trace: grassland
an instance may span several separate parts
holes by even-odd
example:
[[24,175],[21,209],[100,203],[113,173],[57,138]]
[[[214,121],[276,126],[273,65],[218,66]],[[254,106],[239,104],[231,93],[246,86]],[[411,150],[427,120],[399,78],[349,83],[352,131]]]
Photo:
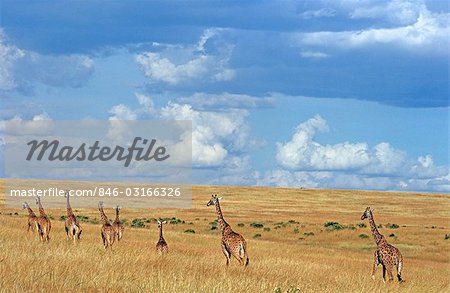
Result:
[[[97,209],[75,209],[77,215],[84,216],[82,223],[84,229],[81,242],[74,244],[66,239],[63,221],[59,218],[66,213],[64,209],[50,209],[46,212],[53,218],[50,244],[40,243],[35,235],[26,231],[26,211],[19,208],[7,208],[4,204],[4,181],[0,182],[0,291],[35,291],[58,292],[92,291],[113,292],[450,292],[450,239],[445,240],[445,235],[450,233],[450,195],[333,190],[198,186],[193,186],[193,207],[189,209],[122,209],[122,217],[127,223],[124,239],[106,252],[101,245],[99,217]],[[375,221],[383,226],[380,231],[390,242],[402,251],[404,258],[404,284],[394,283],[383,285],[380,267],[375,280],[371,279],[372,256],[376,246],[370,234],[370,229],[361,225],[360,217],[366,205],[375,208]],[[225,258],[220,249],[220,231],[212,229],[216,216],[213,208],[204,206],[213,192],[223,196],[222,208],[227,221],[247,239],[251,266],[244,270],[234,259],[229,268],[225,268]],[[154,248],[158,238],[157,226],[152,220],[158,217],[177,219],[165,226],[165,236],[171,251],[165,258],[157,254]],[[325,222],[338,222],[344,229],[331,230],[324,227]],[[388,224],[397,224],[399,228],[388,228]],[[104,200],[107,208],[115,203]],[[107,209],[109,216],[113,218],[113,209]],[[185,233],[192,229],[196,233]]]

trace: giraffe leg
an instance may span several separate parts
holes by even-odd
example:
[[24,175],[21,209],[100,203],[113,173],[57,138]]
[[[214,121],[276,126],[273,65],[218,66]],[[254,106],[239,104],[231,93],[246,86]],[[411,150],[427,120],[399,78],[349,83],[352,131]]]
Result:
[[110,248],[112,251],[113,247],[113,244],[115,239],[115,235],[113,235],[111,240],[110,241]]
[[382,267],[383,271],[383,282],[386,283],[386,267],[383,263]]
[[41,230],[40,226],[38,222],[36,222],[36,228],[39,240],[41,240]]
[[231,258],[231,254],[228,250],[225,244],[225,243],[222,242],[222,251],[226,257],[227,261],[226,259],[226,265],[228,266],[230,262]]
[[246,247],[245,243],[241,243],[239,246],[239,254],[241,261],[241,265],[247,266],[248,264],[248,256],[246,251]]
[[375,251],[374,256],[374,261],[372,273],[372,279],[375,280],[375,273],[377,268],[380,263],[379,262],[377,251]]
[[403,282],[403,280],[401,276],[401,273],[403,265],[403,261],[400,259],[399,261],[398,259],[396,264],[397,274],[398,282],[401,283]]
[[74,225],[72,231],[72,238],[74,243],[76,243],[76,242],[77,236],[76,238],[77,231],[77,227],[78,226]]
[[41,233],[42,237],[42,241],[45,242],[47,241],[46,229],[44,228]]
[[103,244],[105,249],[107,248],[106,244],[106,240],[104,235],[102,231],[101,234],[101,236]]
[[49,231],[50,233],[49,229],[46,229],[45,232],[45,236],[46,242],[49,242],[50,240]]
[[390,282],[393,281],[392,265],[388,265],[386,269],[387,269],[388,277],[389,275],[389,280]]

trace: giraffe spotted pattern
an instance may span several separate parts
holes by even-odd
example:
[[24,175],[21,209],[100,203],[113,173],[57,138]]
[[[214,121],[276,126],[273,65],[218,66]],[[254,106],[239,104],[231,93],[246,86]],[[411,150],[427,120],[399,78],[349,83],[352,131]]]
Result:
[[159,239],[156,245],[156,251],[163,253],[161,254],[168,253],[169,250],[168,245],[163,236],[163,224],[167,223],[161,219],[159,219],[157,220],[159,231]]
[[368,219],[370,224],[372,234],[374,238],[377,248],[374,254],[374,261],[372,273],[372,278],[375,279],[375,273],[378,266],[382,264],[383,274],[383,281],[386,282],[386,271],[389,277],[389,281],[393,281],[393,277],[392,270],[395,265],[397,272],[397,278],[400,283],[404,281],[402,280],[401,274],[403,267],[403,259],[402,255],[398,249],[392,245],[388,243],[382,234],[378,230],[374,220],[373,214],[373,210],[368,206],[361,217],[361,220]]
[[69,191],[66,191],[65,195],[66,199],[67,217],[65,221],[65,229],[67,237],[68,240],[73,239],[74,243],[78,240],[80,240],[80,238],[82,231],[81,225],[79,224],[78,220],[74,214],[70,204],[69,197],[70,199]]
[[220,206],[219,200],[222,199],[217,197],[217,194],[213,194],[212,197],[207,204],[207,206],[214,205],[216,209],[216,211],[218,218],[218,222],[222,233],[222,237],[221,242],[222,251],[226,258],[226,265],[228,266],[231,260],[231,256],[233,256],[239,261],[240,265],[245,265],[246,267],[249,263],[249,258],[247,254],[247,248],[246,241],[243,236],[238,233],[234,232],[228,223],[224,219]]

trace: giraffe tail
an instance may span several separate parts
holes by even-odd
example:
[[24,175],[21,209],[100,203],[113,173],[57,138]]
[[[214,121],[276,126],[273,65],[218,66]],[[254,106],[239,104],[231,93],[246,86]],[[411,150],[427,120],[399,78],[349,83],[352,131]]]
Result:
[[397,258],[396,268],[397,266],[397,276],[398,280],[400,283],[404,282],[404,281],[401,276],[401,274],[403,267],[403,259],[401,255]]
[[246,243],[244,243],[240,245],[240,249],[239,253],[243,260],[244,258],[245,260],[245,266],[248,266],[249,264],[249,259],[246,248]]

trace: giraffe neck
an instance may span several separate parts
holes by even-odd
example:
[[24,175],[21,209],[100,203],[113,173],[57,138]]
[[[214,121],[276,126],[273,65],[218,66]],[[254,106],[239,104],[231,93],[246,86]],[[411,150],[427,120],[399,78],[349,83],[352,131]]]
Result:
[[120,221],[119,213],[120,213],[118,208],[116,208],[116,215],[115,222],[119,223]]
[[36,215],[32,209],[28,206],[27,207],[27,211],[28,209],[29,216],[34,217],[36,217]]
[[371,227],[371,231],[375,241],[377,245],[381,243],[384,239],[384,236],[379,232],[375,223],[374,218],[372,212],[370,212],[369,222]]
[[159,238],[160,240],[164,240],[163,233],[163,225],[162,224],[160,225]]
[[67,195],[67,216],[71,217],[70,216],[74,215],[72,209],[70,205],[69,199],[69,195]]
[[229,225],[224,219],[220,206],[219,201],[217,201],[215,205],[216,211],[218,217],[218,221],[221,231],[224,232],[225,228],[229,227]]
[[42,206],[40,199],[38,200],[38,204],[40,216],[45,217],[47,216],[45,212],[43,207]]
[[100,214],[101,218],[102,224],[106,224],[109,223],[108,219],[102,207],[99,207]]

